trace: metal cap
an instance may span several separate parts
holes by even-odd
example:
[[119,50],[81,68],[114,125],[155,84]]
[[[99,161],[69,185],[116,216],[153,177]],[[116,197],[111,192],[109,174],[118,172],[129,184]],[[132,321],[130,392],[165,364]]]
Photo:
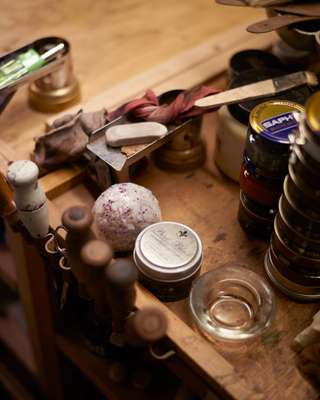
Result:
[[298,122],[295,117],[295,113],[299,113],[304,111],[303,107],[297,103],[283,100],[272,100],[270,101],[264,102],[258,105],[251,111],[249,121],[252,128],[256,133],[261,135],[263,138],[272,142],[289,145],[289,134],[298,127]]

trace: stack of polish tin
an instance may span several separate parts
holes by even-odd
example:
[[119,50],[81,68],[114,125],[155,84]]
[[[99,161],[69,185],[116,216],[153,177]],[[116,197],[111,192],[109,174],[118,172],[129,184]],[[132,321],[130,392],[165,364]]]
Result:
[[296,103],[283,100],[271,100],[258,104],[250,113],[246,145],[240,175],[240,202],[238,214],[238,219],[241,226],[249,235],[266,239],[270,239],[273,229],[273,222],[278,209],[278,202],[282,192],[283,182],[288,170],[288,163],[290,152],[290,145],[289,136],[298,129],[298,121],[296,115],[303,111],[303,107]]
[[291,297],[301,300],[313,300],[320,299],[320,92],[318,92],[307,101],[305,114],[301,117],[298,134],[294,137],[291,156],[289,162],[289,172],[284,182],[284,190],[279,202],[279,212],[276,217],[274,225],[274,232],[272,236],[270,245],[265,258],[265,268],[269,277],[280,290]]

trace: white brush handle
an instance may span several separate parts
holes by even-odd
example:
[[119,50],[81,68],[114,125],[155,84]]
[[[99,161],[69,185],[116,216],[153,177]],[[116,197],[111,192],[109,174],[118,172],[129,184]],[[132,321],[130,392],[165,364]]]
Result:
[[9,167],[7,173],[7,178],[14,192],[14,200],[21,220],[32,236],[37,238],[45,236],[49,230],[49,222],[47,200],[46,196],[38,181],[39,170],[36,164],[28,160],[19,160],[12,163]]

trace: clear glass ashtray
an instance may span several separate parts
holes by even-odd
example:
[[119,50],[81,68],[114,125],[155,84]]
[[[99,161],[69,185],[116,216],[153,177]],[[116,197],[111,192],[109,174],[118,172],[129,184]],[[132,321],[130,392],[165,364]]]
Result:
[[231,342],[235,342],[250,341],[262,334],[264,330],[270,326],[274,316],[275,310],[275,298],[272,290],[266,281],[257,274],[240,266],[225,266],[212,271],[207,272],[194,281],[190,294],[189,301],[190,310],[194,321],[198,329],[210,340],[219,340]]

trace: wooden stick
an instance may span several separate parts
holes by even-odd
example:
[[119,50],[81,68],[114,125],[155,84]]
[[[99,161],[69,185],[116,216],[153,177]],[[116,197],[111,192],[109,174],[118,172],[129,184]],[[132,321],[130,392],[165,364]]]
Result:
[[117,334],[122,334],[124,330],[125,322],[127,318],[133,310],[136,294],[135,288],[134,286],[137,279],[137,271],[134,263],[128,258],[119,258],[110,264],[105,273],[107,284],[107,293],[109,305],[111,309],[112,315],[114,332]]
[[99,240],[91,240],[83,245],[80,253],[82,262],[86,270],[87,277],[86,288],[89,295],[94,301],[95,305],[95,310],[98,316],[104,316],[110,312],[107,299],[106,290],[107,285],[104,273],[112,259],[113,253],[112,248],[106,242]]

